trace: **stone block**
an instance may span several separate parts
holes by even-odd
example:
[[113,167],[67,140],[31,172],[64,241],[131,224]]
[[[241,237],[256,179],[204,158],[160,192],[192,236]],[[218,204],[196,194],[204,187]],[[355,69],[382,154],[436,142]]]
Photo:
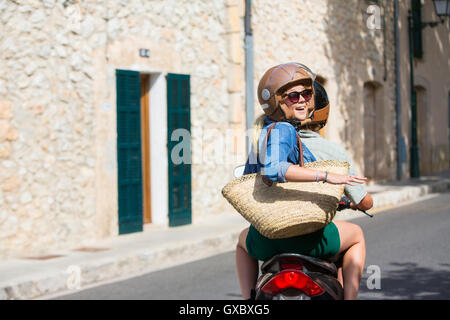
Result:
[[233,64],[228,68],[227,79],[227,84],[228,92],[232,93],[239,92],[243,92],[245,89],[245,84],[243,80],[243,71],[240,65]]
[[232,33],[227,35],[228,48],[229,52],[229,59],[231,63],[236,64],[242,65],[243,63],[243,57],[245,53],[244,50],[244,46],[239,33]]
[[12,113],[11,102],[5,100],[0,103],[0,119],[11,119],[12,117]]
[[11,154],[11,146],[10,142],[6,141],[7,142],[0,143],[0,159],[4,159],[9,157]]
[[244,112],[242,104],[242,98],[240,93],[231,93],[230,96],[230,103],[228,107],[229,115],[229,121],[232,123],[242,123],[243,119],[243,114]]
[[228,7],[235,6],[239,6],[239,3],[244,1],[238,0],[226,0],[225,3],[226,6]]
[[20,197],[20,201],[23,205],[24,204],[31,202],[33,198],[32,197],[31,193],[27,191],[28,192],[24,192]]
[[227,7],[226,10],[227,11],[225,29],[227,33],[232,33],[234,32],[239,33],[241,29],[243,26],[241,22],[240,15],[239,7],[235,6],[230,6],[232,7]]
[[20,181],[18,177],[14,175],[12,176],[11,176],[2,181],[1,185],[0,183],[0,187],[3,191],[7,192],[11,192],[17,189],[20,183]]

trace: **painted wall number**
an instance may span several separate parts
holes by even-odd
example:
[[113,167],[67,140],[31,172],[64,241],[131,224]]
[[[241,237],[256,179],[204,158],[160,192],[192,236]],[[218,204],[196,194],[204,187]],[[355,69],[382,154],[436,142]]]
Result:
[[149,49],[145,49],[141,48],[140,50],[139,48],[139,53],[141,57],[144,57],[149,58],[150,56],[150,51]]

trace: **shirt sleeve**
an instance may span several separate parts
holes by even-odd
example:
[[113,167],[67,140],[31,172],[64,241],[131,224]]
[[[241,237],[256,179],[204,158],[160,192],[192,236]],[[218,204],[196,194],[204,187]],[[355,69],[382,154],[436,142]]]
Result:
[[[349,197],[352,201],[356,205],[360,203],[367,194],[367,190],[363,184],[355,184],[354,186],[346,185],[344,190],[347,197]],[[348,175],[355,175],[357,174],[355,169],[350,159],[349,159],[347,155],[346,156],[346,161],[350,163],[349,171]]]
[[276,182],[286,182],[285,176],[288,168],[294,163],[288,162],[288,157],[295,147],[296,143],[295,130],[292,126],[286,123],[277,123],[270,135],[268,140],[266,153],[264,152],[265,146],[265,133],[261,140],[260,150],[260,154],[265,156],[260,163],[263,163],[262,170],[262,174],[266,176],[269,179]]

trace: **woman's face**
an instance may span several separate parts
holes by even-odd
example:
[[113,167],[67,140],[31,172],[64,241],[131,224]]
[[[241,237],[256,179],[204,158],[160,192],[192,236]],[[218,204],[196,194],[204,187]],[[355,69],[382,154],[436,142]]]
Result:
[[290,108],[295,119],[302,121],[306,119],[308,114],[308,107],[310,106],[312,97],[313,96],[312,91],[310,87],[306,87],[302,85],[296,85],[286,90],[282,97],[283,97],[284,101],[288,108]]

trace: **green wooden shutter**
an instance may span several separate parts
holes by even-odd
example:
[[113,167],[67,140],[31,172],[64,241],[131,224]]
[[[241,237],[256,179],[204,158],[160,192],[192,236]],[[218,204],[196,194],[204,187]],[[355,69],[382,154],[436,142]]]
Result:
[[[172,132],[177,129],[185,129],[190,133],[190,76],[178,74],[167,74],[167,84],[168,144],[168,160],[169,212],[169,226],[175,226],[189,224],[191,223],[191,150],[190,134],[187,142],[183,140],[187,137],[181,138],[177,141],[171,141]],[[176,146],[182,142],[185,147],[177,154],[187,160],[178,164],[172,157],[172,152]]]
[[138,72],[123,70],[116,70],[117,110],[117,144],[118,176],[119,234],[143,231],[142,181],[141,146],[140,91],[140,78]]
[[414,57],[418,58],[422,58],[423,57],[422,34],[422,26],[421,9],[422,5],[420,0],[412,0],[411,3],[412,8],[413,26],[413,47]]

